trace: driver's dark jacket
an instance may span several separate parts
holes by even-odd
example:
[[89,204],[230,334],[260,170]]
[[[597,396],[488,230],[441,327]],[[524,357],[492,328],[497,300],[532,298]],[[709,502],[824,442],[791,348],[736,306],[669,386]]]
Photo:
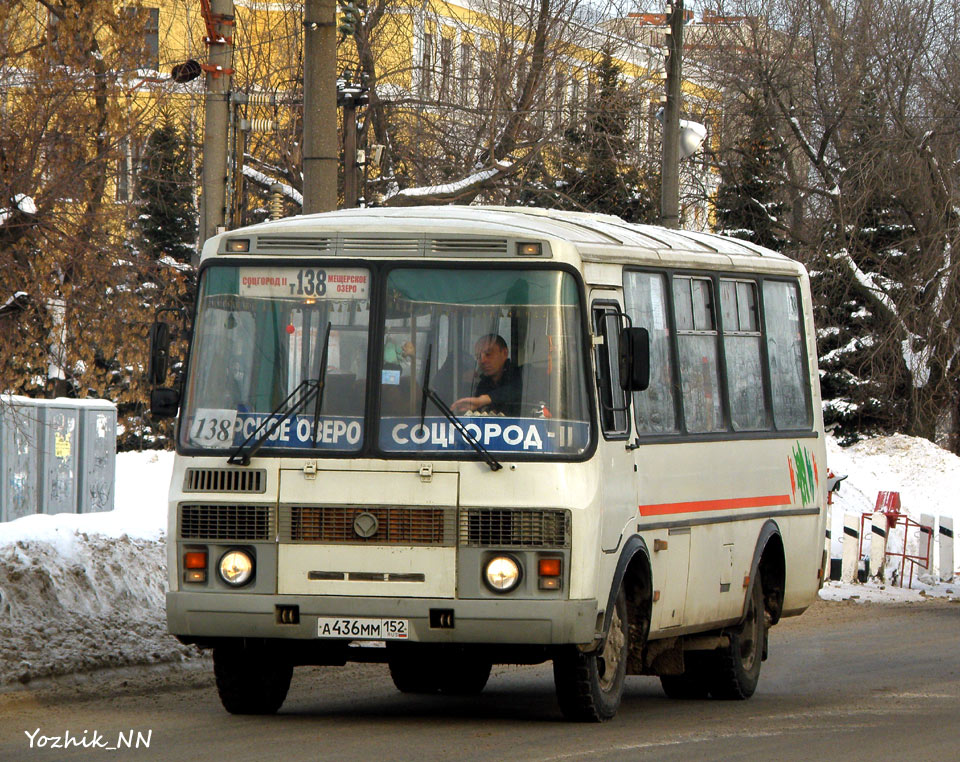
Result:
[[489,395],[491,399],[491,404],[480,409],[480,412],[488,412],[501,413],[506,416],[515,417],[520,416],[522,387],[522,371],[508,359],[505,364],[499,382],[495,382],[490,376],[479,375],[475,389],[475,396]]

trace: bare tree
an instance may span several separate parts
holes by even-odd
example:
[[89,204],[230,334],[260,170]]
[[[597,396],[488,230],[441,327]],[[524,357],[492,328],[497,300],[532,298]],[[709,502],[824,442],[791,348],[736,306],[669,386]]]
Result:
[[[582,120],[602,47],[641,63],[632,67],[630,91],[645,99],[646,79],[657,76],[647,50],[601,30],[583,0],[488,0],[460,5],[409,0],[370,0],[359,3],[360,17],[351,34],[342,35],[338,52],[339,69],[369,87],[369,104],[359,111],[359,144],[384,146],[380,167],[367,169],[370,189],[388,204],[465,203],[477,198],[509,199],[524,166],[557,145],[562,131]],[[259,197],[274,181],[281,181],[288,196],[296,202],[302,187],[300,150],[302,77],[301,2],[272,3],[269,12],[237,8],[235,88],[251,98],[250,104],[237,106],[237,118],[272,118],[275,128],[271,133],[248,133],[242,147],[248,183]],[[254,105],[254,97],[268,93],[275,96],[275,106]]]
[[[717,27],[715,36],[692,53],[727,94],[728,145],[736,135],[738,103],[765,113],[790,213],[774,222],[830,287],[820,295],[834,319],[846,313],[852,322],[825,336],[822,347],[831,359],[846,354],[845,371],[863,383],[850,382],[843,391],[848,420],[866,416],[879,425],[943,441],[958,450],[958,405],[960,401],[960,325],[954,317],[960,313],[960,263],[953,252],[958,234],[958,104],[957,63],[958,3],[932,0],[805,0],[799,4],[781,0],[745,0],[720,11],[739,18]],[[862,311],[843,308],[853,300],[862,304]]]
[[[520,170],[554,143],[569,122],[580,119],[601,49],[613,39],[585,16],[588,6],[579,0],[529,0],[470,3],[469,10],[441,4],[416,4],[404,9],[413,20],[413,43],[406,70],[396,64],[402,59],[382,54],[396,43],[395,13],[403,7],[394,0],[380,0],[369,8],[353,38],[357,53],[356,62],[372,84],[369,124],[373,140],[388,148],[380,183],[386,204],[467,203],[476,198],[503,199]],[[615,39],[622,55],[627,43]]]
[[235,73],[233,83],[238,102],[233,105],[233,151],[237,167],[245,171],[235,175],[238,218],[233,221],[236,226],[263,219],[266,195],[274,183],[281,183],[289,202],[289,210],[299,212],[302,203],[303,61],[303,3],[291,1],[268,6],[237,7],[234,46]]
[[126,162],[125,150],[156,110],[158,102],[145,91],[138,71],[145,56],[144,15],[136,13],[137,3],[119,11],[111,0],[13,0],[0,6],[0,86],[3,90],[0,129],[0,354],[4,359],[0,373],[2,390],[36,394],[109,394],[122,403],[137,404],[143,397],[136,375],[143,353],[142,339],[149,316],[143,308],[143,289],[159,292],[179,276],[162,277],[126,245],[129,205],[117,202],[118,167]]

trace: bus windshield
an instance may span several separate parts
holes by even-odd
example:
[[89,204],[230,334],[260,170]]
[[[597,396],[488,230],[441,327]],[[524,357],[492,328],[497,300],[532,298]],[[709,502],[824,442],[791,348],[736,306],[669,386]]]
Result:
[[[261,438],[301,395],[296,391],[323,378],[322,404],[317,408],[314,399],[293,413],[264,440],[262,452],[333,454],[377,450],[385,454],[447,453],[454,457],[475,457],[474,449],[455,424],[424,394],[424,382],[486,450],[502,454],[575,456],[585,451],[591,439],[579,290],[573,275],[558,270],[411,268],[389,269],[384,289],[373,289],[370,270],[359,265],[216,265],[203,270],[180,428],[180,447],[192,451],[230,451],[250,439]],[[380,347],[374,360],[376,386],[368,394],[368,350],[372,329]],[[371,303],[385,293],[380,326],[370,324]],[[328,326],[326,373],[320,368]],[[378,404],[368,411],[367,400]]]
[[270,414],[305,381],[316,381],[321,375],[320,364],[328,323],[330,327],[323,399],[319,414],[312,402],[283,423],[265,443],[265,448],[355,451],[362,447],[370,305],[370,272],[362,267],[290,266],[214,266],[203,271],[179,441],[183,448],[224,450],[235,446],[256,432],[259,425],[271,423]]
[[380,380],[379,448],[389,452],[469,452],[471,448],[454,425],[423,392],[424,382],[460,418],[469,433],[490,452],[535,455],[577,455],[587,449],[590,433],[579,293],[573,275],[557,270],[416,268],[395,268],[387,274],[382,373]]

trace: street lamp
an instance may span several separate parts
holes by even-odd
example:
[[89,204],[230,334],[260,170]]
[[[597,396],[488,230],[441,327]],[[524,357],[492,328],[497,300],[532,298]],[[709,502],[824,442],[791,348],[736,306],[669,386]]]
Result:
[[680,119],[681,101],[683,34],[685,15],[683,0],[675,0],[669,7],[668,54],[666,62],[666,88],[665,107],[658,112],[657,117],[663,125],[661,173],[661,222],[665,227],[675,229],[680,228],[679,199],[679,161],[692,155],[698,150],[707,135],[705,125],[687,120]]
[[[679,119],[677,134],[678,159],[682,160],[688,158],[697,152],[706,138],[706,126],[700,123],[684,119]],[[655,117],[663,126],[664,123],[664,109],[662,108],[656,112]]]

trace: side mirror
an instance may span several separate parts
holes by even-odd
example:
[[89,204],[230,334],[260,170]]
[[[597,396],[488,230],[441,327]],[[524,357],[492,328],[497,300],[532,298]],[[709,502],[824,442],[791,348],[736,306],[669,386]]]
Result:
[[175,389],[163,388],[159,388],[151,390],[150,407],[150,412],[153,417],[158,418],[171,418],[176,416],[179,410],[180,396],[179,392]]
[[621,330],[619,340],[619,372],[621,388],[625,391],[643,391],[649,387],[650,363],[650,345],[648,329],[640,327],[626,327]]
[[150,346],[148,373],[148,380],[152,386],[162,386],[166,380],[168,369],[170,341],[170,333],[168,324],[157,320],[151,327],[149,332]]

